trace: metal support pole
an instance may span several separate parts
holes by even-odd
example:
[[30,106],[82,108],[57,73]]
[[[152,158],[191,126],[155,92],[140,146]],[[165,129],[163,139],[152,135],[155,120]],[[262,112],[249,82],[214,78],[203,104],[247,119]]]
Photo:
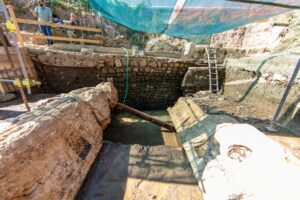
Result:
[[290,91],[295,80],[299,71],[300,67],[300,58],[295,69],[290,80],[283,96],[280,103],[274,116],[270,124],[270,127],[267,128],[271,131],[275,131],[274,125],[276,122],[283,107]]
[[14,83],[15,81],[16,80],[4,79],[0,79],[0,82],[9,83]]

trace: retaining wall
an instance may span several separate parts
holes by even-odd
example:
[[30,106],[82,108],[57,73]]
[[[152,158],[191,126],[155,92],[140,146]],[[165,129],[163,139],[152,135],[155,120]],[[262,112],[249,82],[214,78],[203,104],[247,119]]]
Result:
[[[208,72],[206,56],[204,51],[195,51],[192,57],[197,57],[197,59],[178,59],[163,57],[154,57],[154,55],[159,56],[159,53],[149,52],[145,53],[153,56],[137,54],[135,56],[131,50],[129,52],[130,56],[128,70],[128,94],[126,104],[141,109],[158,109],[166,108],[174,103],[185,92],[196,92],[200,89],[208,90]],[[108,49],[107,51],[111,52],[115,51],[116,54],[95,53],[95,50],[86,50],[86,52],[75,52],[56,50],[30,49],[30,54],[43,85],[42,86],[45,91],[59,93],[64,92],[83,87],[96,85],[100,82],[112,79],[119,93],[120,101],[123,101],[126,89],[126,59],[125,52],[120,49]],[[201,70],[201,76],[195,72],[194,75],[189,72],[188,79],[182,82],[189,68],[196,68]],[[195,82],[200,87],[191,87],[191,82]],[[196,54],[203,54],[202,59]],[[162,52],[160,56],[165,56]]]

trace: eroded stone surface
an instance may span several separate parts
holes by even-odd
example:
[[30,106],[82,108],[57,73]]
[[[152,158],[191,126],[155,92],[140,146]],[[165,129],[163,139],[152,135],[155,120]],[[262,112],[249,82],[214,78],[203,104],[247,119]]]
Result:
[[[114,106],[117,101],[116,91],[113,86],[108,83],[102,83],[95,88],[85,89],[81,89],[60,97],[54,97],[31,112],[22,115],[14,120],[13,124],[0,134],[0,199],[72,199],[76,194],[90,167],[102,145],[103,130],[107,124],[103,122],[108,119],[110,115],[109,108]],[[99,99],[99,103],[95,102]]]
[[289,151],[274,141],[252,126],[245,124],[240,124],[235,120],[229,116],[205,114],[192,99],[181,98],[173,108],[169,109],[170,115],[178,133],[200,187],[204,193],[205,199],[213,200],[242,199],[297,199],[300,194],[296,185],[300,177],[300,169],[299,160],[292,155]]

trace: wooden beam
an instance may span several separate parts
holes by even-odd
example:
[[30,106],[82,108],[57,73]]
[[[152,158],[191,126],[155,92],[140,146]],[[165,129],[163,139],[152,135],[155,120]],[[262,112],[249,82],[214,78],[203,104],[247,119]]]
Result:
[[279,22],[275,22],[271,25],[276,26],[289,27],[289,23]]
[[[8,47],[9,51],[11,55],[17,55],[17,53],[15,47]],[[6,55],[5,50],[3,46],[0,46],[0,55]],[[22,53],[26,53],[26,50],[24,48],[20,48],[20,50]]]
[[166,123],[154,118],[151,116],[147,114],[137,110],[133,108],[128,106],[121,103],[118,103],[116,107],[116,109],[121,110],[119,111],[124,111],[134,115],[148,121],[152,123],[165,128],[173,132],[176,132],[175,127],[167,123]]
[[62,28],[75,30],[79,30],[95,32],[101,33],[100,29],[96,28],[89,27],[77,26],[64,24],[48,23],[50,22],[39,21],[28,19],[16,18],[16,21],[19,23],[31,24],[40,25],[44,25],[53,27],[58,28]]
[[23,38],[20,33],[20,31],[16,18],[13,8],[14,7],[7,5],[9,6],[5,6],[8,8],[9,13],[11,17],[12,22],[13,22],[16,27],[17,36],[20,43],[20,47],[24,47],[24,42]]
[[47,39],[63,41],[76,42],[81,42],[95,44],[101,44],[101,41],[97,40],[84,39],[80,38],[71,38],[65,37],[51,36],[37,35],[21,33],[21,36],[29,38],[45,39],[45,40]]
[[[6,42],[4,36],[4,34],[1,27],[0,28],[0,38],[1,42],[3,45],[5,49],[5,51],[7,55],[8,60],[11,65],[11,68],[14,69],[15,69],[15,67],[13,61],[9,52],[9,50]],[[30,112],[30,108],[28,103],[27,98],[24,92],[22,84],[18,85],[20,86],[17,86],[20,93],[23,101],[28,112],[29,110]],[[13,74],[15,74],[15,78],[18,78],[20,81],[20,77],[15,73]]]

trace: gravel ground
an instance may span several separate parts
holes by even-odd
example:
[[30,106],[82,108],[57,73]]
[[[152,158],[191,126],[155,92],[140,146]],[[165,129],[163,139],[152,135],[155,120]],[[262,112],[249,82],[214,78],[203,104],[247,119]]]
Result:
[[[19,96],[17,98],[11,101],[0,103],[0,132],[4,130],[9,126],[11,125],[11,123],[15,118],[24,113],[27,112],[22,100]],[[51,97],[56,96],[53,94],[32,94],[34,95],[29,95],[27,96],[30,107],[33,109],[39,104],[41,103],[40,100],[44,100]]]
[[266,129],[269,125],[274,113],[266,112],[262,110],[258,109],[254,106],[243,102],[237,102],[223,96],[222,95],[212,94],[208,92],[199,92],[188,98],[191,98],[205,111],[210,114],[221,115],[228,115],[234,118],[240,122],[249,124],[254,126],[290,150],[295,155],[300,159],[300,136],[293,133],[288,130],[278,126],[276,128],[278,132],[270,132]]

